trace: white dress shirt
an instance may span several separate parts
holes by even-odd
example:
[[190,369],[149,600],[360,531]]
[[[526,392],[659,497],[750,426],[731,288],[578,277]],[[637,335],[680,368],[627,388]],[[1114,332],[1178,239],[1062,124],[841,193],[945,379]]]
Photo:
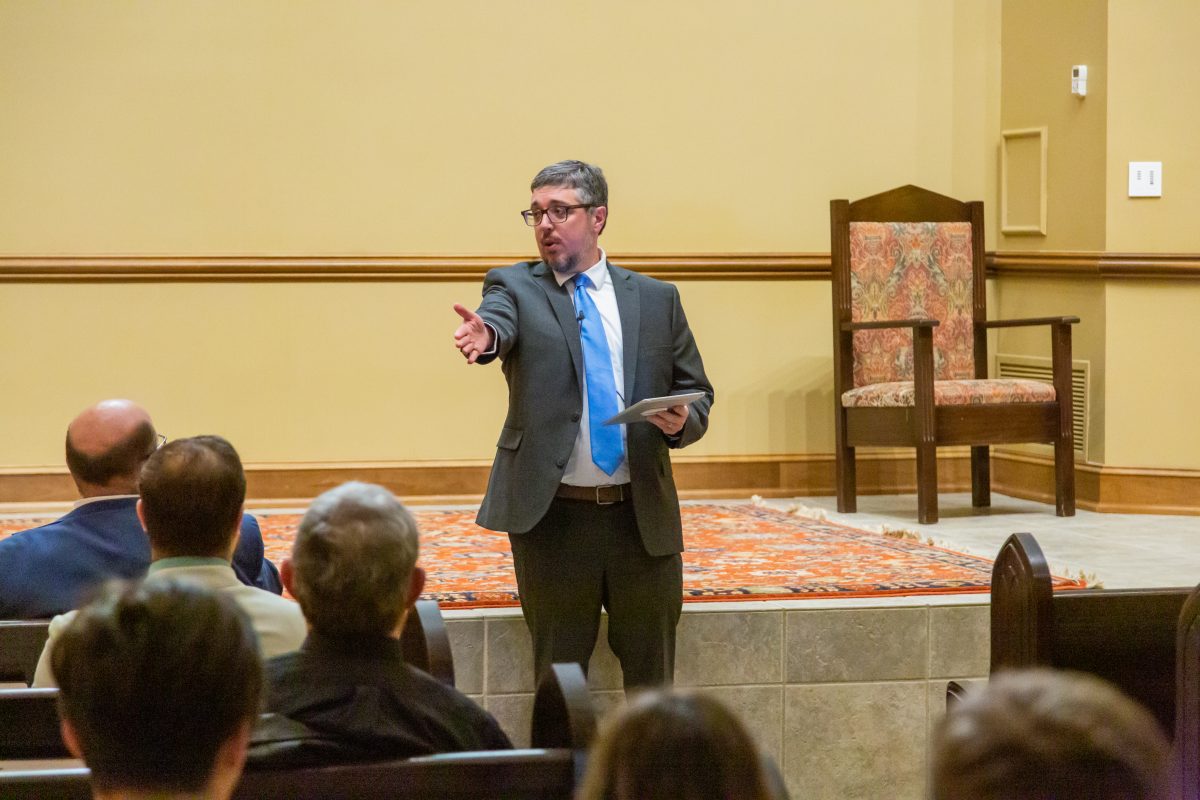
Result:
[[[601,249],[599,261],[584,272],[592,283],[586,290],[599,311],[611,358],[614,381],[617,391],[618,412],[625,409],[627,403],[624,396],[623,337],[615,290],[608,269],[605,251]],[[630,477],[627,456],[626,425],[619,425],[626,457],[611,476],[596,466],[591,457],[588,398],[585,390],[582,399],[582,416],[578,433],[562,479],[563,483],[579,486],[592,486],[629,483]],[[568,293],[574,303],[574,275],[564,275],[555,271],[554,276],[560,286],[567,284]]]

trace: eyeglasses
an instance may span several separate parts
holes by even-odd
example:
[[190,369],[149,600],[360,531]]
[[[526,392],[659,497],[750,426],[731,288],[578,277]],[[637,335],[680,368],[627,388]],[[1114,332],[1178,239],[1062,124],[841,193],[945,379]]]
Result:
[[537,226],[542,220],[543,216],[548,214],[553,224],[560,224],[566,221],[572,210],[579,208],[592,208],[595,204],[577,204],[573,205],[554,205],[545,210],[539,209],[528,209],[520,212],[527,226]]
[[149,452],[144,455],[142,459],[148,459],[159,449],[165,445],[168,440],[165,435],[156,433],[153,445]]

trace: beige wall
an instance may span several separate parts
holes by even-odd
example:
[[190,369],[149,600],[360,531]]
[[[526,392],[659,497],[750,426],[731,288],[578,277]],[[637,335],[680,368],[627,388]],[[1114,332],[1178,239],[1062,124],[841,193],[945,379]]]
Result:
[[[999,100],[1000,0],[918,0],[898,14],[891,0],[664,4],[617,0],[602,4],[449,1],[442,3],[196,0],[94,4],[14,0],[0,5],[0,107],[19,111],[0,118],[0,254],[483,254],[528,252],[533,241],[518,217],[532,173],[547,161],[576,155],[604,165],[612,186],[612,221],[603,242],[612,253],[828,252],[828,199],[864,196],[908,181],[964,197],[992,197]],[[451,302],[479,297],[473,283],[5,284],[0,291],[0,360],[23,388],[0,396],[0,470],[60,465],[62,426],[80,407],[102,396],[131,395],[150,405],[166,433],[225,432],[254,464],[488,458],[503,414],[503,381],[498,369],[467,369],[451,348]],[[828,453],[833,449],[828,283],[798,281],[682,281],[680,289],[718,395],[710,435],[690,453],[717,455]]]
[[1120,380],[1109,380],[1107,389],[1106,462],[1119,466],[1200,469],[1200,423],[1190,399],[1200,394],[1200,374],[1192,367],[1200,361],[1200,322],[1196,321],[1200,303],[1200,285],[1163,281],[1114,283],[1107,288],[1108,346],[1108,375],[1120,375]]
[[[1200,200],[1200,150],[1197,146],[1197,132],[1200,128],[1200,53],[1195,44],[1200,36],[1200,5],[1192,0],[1109,0],[1111,79],[1109,90],[1108,126],[1107,249],[1116,252],[1193,253],[1200,251],[1200,227],[1196,223]],[[1163,196],[1159,198],[1128,198],[1128,161],[1163,161]]]
[[[1045,126],[1048,130],[1048,194],[1046,235],[1000,235],[998,248],[1013,250],[1102,250],[1105,246],[1105,186],[1107,74],[1107,0],[1067,0],[1047,3],[1042,0],[1004,0],[1002,18],[1002,53],[1001,126],[1004,131]],[[1082,99],[1070,94],[1071,66],[1088,64],[1088,95]],[[1015,195],[1014,202],[1030,199]]]
[[[1194,222],[1200,203],[1200,163],[1195,132],[1200,123],[1200,86],[1194,79],[1200,60],[1192,44],[1200,32],[1200,5],[1182,0],[1074,0],[1058,3],[1004,0],[1002,18],[1002,124],[1005,129],[1046,125],[1049,129],[1049,217],[1046,237],[1001,236],[1000,250],[1056,250],[1122,253],[1195,253],[1200,251],[1200,228]],[[1200,293],[1190,282],[1085,276],[1072,280],[1005,276],[997,282],[998,316],[1012,317],[1075,313],[1083,320],[1075,330],[1075,356],[1088,360],[1092,370],[1088,460],[1113,466],[1185,469],[1200,468],[1200,428],[1186,403],[1163,403],[1160,398],[1191,396],[1187,373],[1172,366],[1200,361],[1200,329],[1195,320]],[[1127,198],[1127,161],[1163,160],[1165,194],[1161,199]],[[1040,355],[1049,353],[1043,333],[1005,330],[1000,337],[1001,351]],[[1089,65],[1089,94],[1083,101],[1068,94],[1070,65]]]
[[[477,302],[478,284],[437,283],[173,284],[123,285],[7,285],[0,290],[0,358],[21,389],[0,393],[0,431],[4,467],[60,466],[64,425],[81,408],[101,397],[129,395],[149,405],[161,431],[174,437],[209,432],[224,433],[251,463],[374,462],[490,458],[505,410],[504,380],[498,366],[467,367],[452,346],[453,301]],[[695,455],[830,452],[832,412],[828,282],[687,282],[679,288],[717,396],[710,434],[688,452]]]
[[610,248],[617,251],[827,251],[829,198],[864,195],[908,181],[977,198],[989,189],[983,121],[996,102],[998,0],[918,0],[898,14],[889,0],[848,3],[699,0],[685,5],[618,0],[601,4],[558,3],[543,7],[513,0],[422,3],[315,0],[197,0],[78,3],[13,0],[0,5],[0,107],[17,110],[0,120],[0,152],[20,155],[0,160],[0,249],[10,253],[519,253],[530,242],[515,213],[528,201],[524,188],[537,168],[560,157],[584,157],[605,166],[613,186]]

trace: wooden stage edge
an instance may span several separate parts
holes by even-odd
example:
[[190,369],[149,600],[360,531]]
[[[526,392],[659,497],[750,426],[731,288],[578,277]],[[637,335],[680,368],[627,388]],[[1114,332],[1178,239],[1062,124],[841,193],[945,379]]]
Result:
[[[480,460],[247,465],[248,507],[299,507],[318,494],[347,480],[362,480],[384,485],[413,505],[478,503],[486,486],[490,462]],[[677,456],[672,461],[680,496],[686,499],[813,496],[834,495],[834,460],[831,453],[746,456]],[[1200,515],[1200,470],[1132,469],[1082,463],[1076,465],[1077,507],[1096,512]],[[0,511],[13,514],[25,510],[66,508],[77,496],[65,469],[22,470],[9,468],[0,472]],[[1002,449],[992,451],[992,491],[1019,498],[1053,503],[1053,463],[1051,457]],[[858,458],[858,483],[860,495],[915,493],[915,462],[911,453],[903,450],[878,452],[860,451]],[[945,448],[939,455],[939,492],[969,491],[969,452],[964,448]]]

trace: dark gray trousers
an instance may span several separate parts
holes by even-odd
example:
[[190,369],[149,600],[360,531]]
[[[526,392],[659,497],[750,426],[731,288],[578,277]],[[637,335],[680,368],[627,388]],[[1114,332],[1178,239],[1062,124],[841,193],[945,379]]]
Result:
[[555,499],[544,518],[527,534],[509,534],[522,610],[532,637],[536,675],[540,678],[553,662],[579,662],[586,671],[598,634],[602,608],[608,612],[608,642],[621,664],[626,689],[668,684],[673,682],[676,628],[682,607],[682,562],[680,554],[654,557],[647,554],[641,541],[631,500],[606,506],[586,501]]

